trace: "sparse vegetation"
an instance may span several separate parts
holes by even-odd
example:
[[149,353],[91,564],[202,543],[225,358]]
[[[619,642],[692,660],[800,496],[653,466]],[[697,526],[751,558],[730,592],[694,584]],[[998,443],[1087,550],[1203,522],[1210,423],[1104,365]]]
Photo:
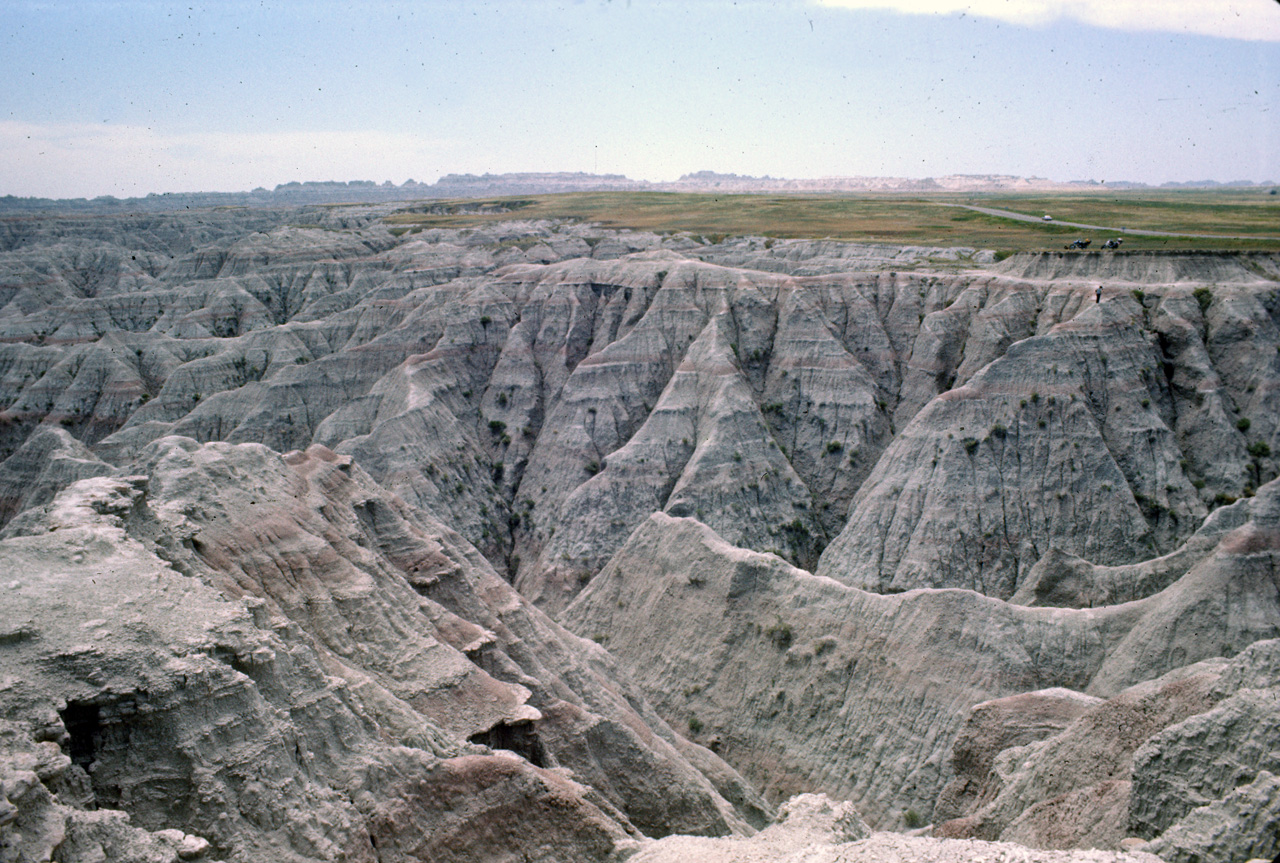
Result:
[[793,638],[793,633],[791,627],[779,617],[769,626],[764,631],[764,635],[778,648],[784,650],[791,646]]

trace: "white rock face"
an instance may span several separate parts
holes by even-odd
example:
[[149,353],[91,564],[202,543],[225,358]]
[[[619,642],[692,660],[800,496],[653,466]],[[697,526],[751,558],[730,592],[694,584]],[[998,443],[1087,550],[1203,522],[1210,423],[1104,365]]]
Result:
[[682,836],[670,837],[644,846],[631,860],[635,863],[681,863],[692,859],[708,863],[796,863],[814,861],[825,863],[898,863],[905,861],[929,861],[933,863],[973,863],[996,860],[1024,863],[1158,863],[1159,859],[1146,852],[1116,853],[1093,851],[1035,851],[1013,844],[910,837],[889,833],[872,833],[847,803],[833,803],[825,795],[803,794],[790,799],[779,809],[779,823],[753,836],[715,839]]

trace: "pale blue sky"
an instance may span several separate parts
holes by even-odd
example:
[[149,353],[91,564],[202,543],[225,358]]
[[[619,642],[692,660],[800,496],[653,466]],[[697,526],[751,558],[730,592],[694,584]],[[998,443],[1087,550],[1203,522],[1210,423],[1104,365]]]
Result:
[[1280,4],[1272,0],[919,0],[705,0],[701,2],[512,0],[508,2],[141,2],[0,0],[0,194],[60,197],[183,191],[234,191],[298,180],[433,181],[445,173],[580,170],[662,181],[702,169],[778,177],[869,176],[925,177],[957,173],[1003,173],[1063,180],[1280,180]]

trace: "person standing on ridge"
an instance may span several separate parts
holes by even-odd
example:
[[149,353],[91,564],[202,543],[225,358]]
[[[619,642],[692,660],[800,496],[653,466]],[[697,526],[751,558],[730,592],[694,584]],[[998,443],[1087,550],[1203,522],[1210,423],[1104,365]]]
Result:
[[1100,303],[1103,288],[1100,284],[1095,291],[1095,304]]

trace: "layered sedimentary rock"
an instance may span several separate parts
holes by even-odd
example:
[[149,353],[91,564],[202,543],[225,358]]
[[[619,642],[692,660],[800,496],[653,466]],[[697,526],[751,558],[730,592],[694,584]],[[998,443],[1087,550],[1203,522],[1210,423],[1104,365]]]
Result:
[[[1104,723],[1124,725],[1125,736],[1094,751],[1067,738],[1029,774],[1028,782],[1063,782],[1005,794],[995,826],[975,834],[994,839],[1026,806],[1093,782],[1127,778],[1135,749],[1159,730],[1213,705],[1206,694],[1182,707],[1171,691],[1150,678],[1168,673],[1180,681],[1196,672],[1182,666],[1233,654],[1280,631],[1280,590],[1274,576],[1275,548],[1251,537],[1267,536],[1280,485],[1273,481],[1254,499],[1254,518],[1223,538],[1215,550],[1170,587],[1146,599],[1101,609],[1024,608],[960,590],[919,590],[885,597],[791,567],[775,556],[734,548],[695,520],[653,515],[563,615],[578,632],[598,634],[674,724],[684,717],[694,738],[709,743],[774,796],[819,789],[850,798],[875,825],[892,826],[909,809],[927,818],[941,793],[947,818],[958,815],[948,754],[960,738],[968,708],[991,699],[1055,687],[1113,699],[1097,707]],[[1087,782],[1066,766],[1068,755],[1099,774]],[[1084,725],[1078,735],[1101,746],[1108,738]],[[1145,722],[1108,718],[1128,710],[1141,712]],[[1128,699],[1147,697],[1154,706],[1125,707]],[[974,796],[980,803],[994,791],[978,789]],[[997,737],[1018,740],[1010,729],[1002,729]],[[663,632],[680,631],[680,639],[663,638]]]
[[[199,444],[167,437],[147,449],[134,474],[84,480],[12,522],[0,547],[7,572],[24,574],[5,593],[5,712],[42,717],[69,754],[83,804],[133,813],[133,825],[154,831],[181,825],[233,860],[269,853],[287,859],[474,859],[529,843],[525,853],[547,859],[599,859],[644,833],[744,831],[766,819],[766,807],[734,772],[707,751],[694,756],[740,805],[737,811],[681,752],[695,749],[672,733],[596,647],[564,632],[524,602],[456,535],[381,491],[348,459],[321,448],[281,456],[258,445]],[[511,819],[549,820],[547,836],[521,835]],[[21,814],[30,792],[9,797]]]
[[[764,826],[786,796],[817,790],[854,803],[873,826],[898,829],[935,820],[937,833],[1064,848],[1146,841],[1169,860],[1262,856],[1279,851],[1250,840],[1275,810],[1274,670],[1266,640],[1280,636],[1275,560],[1280,406],[1280,267],[1274,254],[994,254],[984,251],[617,231],[566,222],[487,222],[474,228],[392,229],[381,206],[89,218],[35,217],[0,221],[0,518],[5,524],[0,654],[0,845],[11,858],[101,859],[610,859],[673,832],[741,836]],[[761,860],[807,842],[775,829],[762,844],[705,846]],[[831,860],[856,852],[824,838]]]

